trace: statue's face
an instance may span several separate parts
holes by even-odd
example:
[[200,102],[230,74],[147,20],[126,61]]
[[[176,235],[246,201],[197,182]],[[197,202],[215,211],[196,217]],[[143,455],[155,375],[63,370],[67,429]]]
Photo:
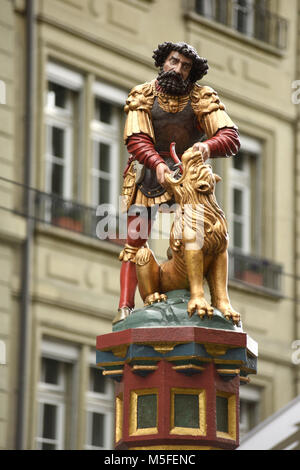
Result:
[[172,51],[167,58],[164,64],[163,68],[163,72],[174,71],[180,75],[184,81],[187,79],[190,73],[193,64],[192,59],[186,57],[182,54],[181,54],[177,51]]

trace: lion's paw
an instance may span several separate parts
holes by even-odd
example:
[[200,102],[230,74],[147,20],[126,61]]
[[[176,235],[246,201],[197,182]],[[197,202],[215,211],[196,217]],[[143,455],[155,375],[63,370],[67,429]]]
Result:
[[198,316],[202,319],[207,315],[209,319],[213,317],[214,308],[206,301],[204,297],[194,297],[196,298],[191,298],[189,302],[188,303],[188,313],[190,318],[194,313],[195,312],[197,312]]
[[165,301],[167,300],[167,296],[164,294],[159,294],[158,292],[154,292],[156,293],[151,294],[146,297],[144,301],[144,305],[147,306],[152,305],[153,303]]
[[240,324],[241,318],[240,314],[234,310],[230,304],[226,304],[224,305],[220,305],[216,307],[222,314],[227,320],[232,320],[233,324],[238,325]]

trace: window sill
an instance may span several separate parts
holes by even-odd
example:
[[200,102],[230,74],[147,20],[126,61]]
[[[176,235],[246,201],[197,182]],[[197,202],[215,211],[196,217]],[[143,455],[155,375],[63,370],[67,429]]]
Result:
[[50,236],[54,238],[57,238],[68,243],[76,244],[84,246],[90,248],[94,248],[100,251],[104,251],[111,254],[115,255],[120,253],[122,245],[108,240],[107,241],[94,238],[88,236],[75,231],[70,230],[62,228],[58,226],[54,226],[39,222],[37,222],[35,230],[40,234]]
[[282,300],[284,296],[280,293],[276,293],[276,292],[263,286],[259,287],[239,280],[229,279],[229,280],[228,284],[229,288],[235,289],[249,294],[254,294],[252,295],[263,297],[270,300],[277,301]]
[[185,13],[185,18],[195,23],[200,24],[216,31],[224,35],[224,34],[240,43],[242,42],[247,45],[254,49],[258,49],[262,52],[272,54],[278,58],[282,58],[286,55],[286,51],[283,51],[275,47],[257,39],[248,37],[245,35],[229,27],[224,25],[208,19],[194,12],[189,12]]

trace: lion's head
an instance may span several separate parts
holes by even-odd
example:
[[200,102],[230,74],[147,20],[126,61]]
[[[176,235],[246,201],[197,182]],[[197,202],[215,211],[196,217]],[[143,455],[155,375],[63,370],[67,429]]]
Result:
[[219,206],[215,197],[215,189],[216,183],[222,179],[213,172],[211,165],[205,163],[201,151],[193,152],[192,147],[182,155],[182,164],[183,170],[180,178],[176,179],[171,175],[166,174],[166,182],[169,192],[173,193],[176,202],[184,213],[186,206],[191,214],[190,223],[192,230],[195,225],[193,220],[201,218],[203,222],[205,240],[204,241],[204,248],[207,252],[223,250],[228,239],[227,230],[227,226],[224,214],[222,210]]
[[180,178],[176,179],[171,175],[166,174],[166,183],[169,190],[171,190],[174,195],[176,202],[182,205],[183,204],[202,203],[199,199],[201,195],[206,195],[214,194],[216,183],[221,180],[221,177],[214,173],[213,173],[211,165],[204,163],[203,157],[201,151],[193,152],[193,148],[189,148],[182,156],[183,171]]

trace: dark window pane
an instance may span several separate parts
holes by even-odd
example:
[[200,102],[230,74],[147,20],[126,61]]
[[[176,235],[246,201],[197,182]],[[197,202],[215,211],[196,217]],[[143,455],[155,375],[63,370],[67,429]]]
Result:
[[63,196],[63,176],[64,170],[63,166],[57,164],[53,164],[52,167],[52,172],[51,189],[52,193],[59,196]]
[[256,420],[257,416],[257,402],[252,402],[245,400],[241,400],[240,403],[240,422],[243,428],[244,433],[247,432],[257,424]]
[[54,103],[56,107],[62,108],[66,108],[67,104],[67,98],[68,90],[65,88],[57,84],[50,82],[49,83],[49,87],[48,85],[49,92],[54,94]]
[[110,182],[107,180],[100,178],[99,181],[99,204],[105,204],[110,202],[110,196],[109,198],[110,190]]
[[42,375],[43,373],[42,381],[49,384],[57,385],[59,380],[59,369],[60,363],[57,361],[52,359],[44,358],[43,357],[42,368]]
[[240,154],[236,156],[234,156],[232,162],[233,160],[233,168],[240,171],[243,171],[244,167],[244,162],[243,158],[241,154]]
[[50,439],[54,439],[56,438],[56,434],[57,412],[57,408],[55,405],[45,404],[43,406],[44,410],[43,419],[43,432],[42,437],[45,438]]
[[247,33],[247,24],[250,13],[250,10],[248,5],[247,4],[247,0],[237,0],[236,6],[237,10],[237,30],[243,33]]
[[217,21],[223,24],[227,24],[227,17],[228,13],[227,12],[228,6],[228,2],[223,0],[216,0],[216,21]]
[[199,428],[199,396],[190,394],[176,394],[174,398],[174,423],[175,427]]
[[242,223],[238,222],[235,221],[234,224],[234,247],[238,248],[242,248],[243,246],[243,227]]
[[216,420],[217,431],[229,433],[228,424],[228,401],[227,397],[216,396]]
[[266,0],[255,0],[255,13],[254,24],[255,32],[254,34],[257,39],[264,41],[268,41],[269,36],[270,26],[271,15],[267,8],[267,4]]
[[56,450],[56,446],[55,444],[47,443],[43,442],[41,448],[43,450]]
[[51,150],[52,155],[60,158],[64,158],[64,144],[65,132],[63,129],[56,127],[52,127],[52,146]]
[[99,121],[103,122],[107,124],[111,124],[112,120],[112,105],[102,100],[96,98],[95,103],[95,119]]
[[99,146],[99,164],[98,162],[99,167],[98,167],[101,171],[108,172],[110,171],[110,146],[104,143],[100,143]]
[[205,0],[196,0],[195,5],[195,9],[198,14],[203,15],[205,14]]
[[104,394],[105,392],[105,379],[103,376],[101,371],[95,368],[91,368],[90,371],[90,385],[91,391]]
[[143,395],[138,396],[137,407],[137,428],[139,429],[152,428],[156,427],[157,423],[157,395],[153,394]]
[[243,193],[242,191],[238,189],[234,189],[234,214],[238,215],[242,215],[243,209]]
[[97,413],[92,413],[92,445],[98,447],[103,447],[104,445],[104,420],[105,418],[103,414]]

